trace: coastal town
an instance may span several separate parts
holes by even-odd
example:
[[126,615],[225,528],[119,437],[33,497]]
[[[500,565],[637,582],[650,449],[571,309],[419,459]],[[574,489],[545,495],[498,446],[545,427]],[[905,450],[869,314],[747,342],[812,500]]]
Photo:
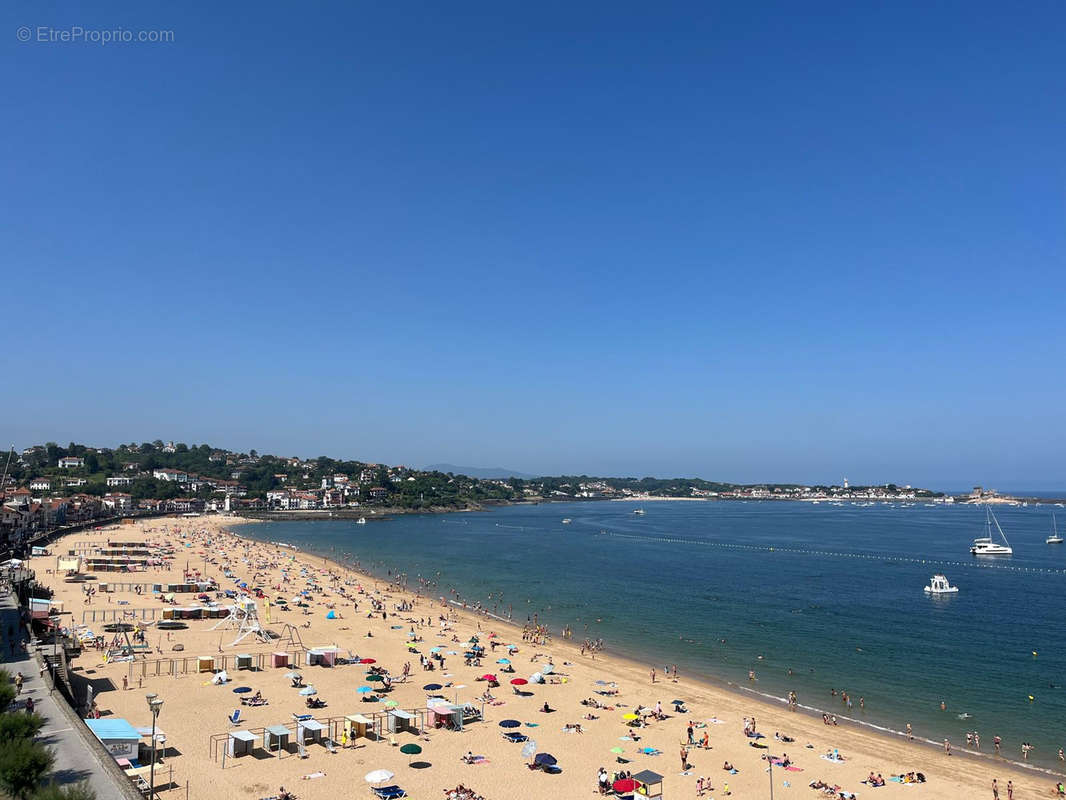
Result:
[[605,500],[719,500],[845,502],[1021,503],[1025,500],[978,487],[967,493],[955,494],[905,485],[851,486],[846,478],[838,485],[761,484],[741,485],[696,479],[598,478],[585,476],[477,478],[459,474],[328,458],[285,457],[160,440],[109,447],[95,447],[71,443],[64,448],[52,442],[7,453],[0,476],[0,549],[14,552],[33,538],[52,531],[114,518],[166,514],[229,513],[252,516],[321,515],[380,517],[398,513],[480,509],[494,504]]

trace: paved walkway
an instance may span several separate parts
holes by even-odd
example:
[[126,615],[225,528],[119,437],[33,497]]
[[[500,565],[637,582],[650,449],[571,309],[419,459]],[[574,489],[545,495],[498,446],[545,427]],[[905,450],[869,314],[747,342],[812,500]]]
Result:
[[81,732],[75,728],[77,714],[68,710],[66,714],[57,704],[66,705],[66,701],[57,690],[53,696],[50,692],[50,676],[39,677],[40,668],[35,658],[31,657],[23,647],[17,646],[12,656],[7,633],[9,626],[16,631],[16,637],[25,635],[19,629],[19,614],[13,594],[0,599],[0,635],[2,639],[2,667],[11,673],[12,677],[19,671],[26,677],[21,698],[33,697],[36,712],[46,720],[38,739],[55,751],[55,770],[52,776],[58,784],[64,785],[87,780],[99,800],[106,800],[127,796],[128,786],[120,786],[115,778],[103,768],[94,751],[89,748]]

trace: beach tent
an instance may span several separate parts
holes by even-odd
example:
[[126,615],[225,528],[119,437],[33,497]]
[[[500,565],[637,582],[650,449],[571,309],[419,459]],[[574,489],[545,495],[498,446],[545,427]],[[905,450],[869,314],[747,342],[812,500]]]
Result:
[[263,737],[264,748],[269,752],[277,750],[288,749],[290,732],[286,726],[282,725],[269,726],[264,730]]
[[632,776],[632,779],[641,784],[639,791],[642,796],[649,798],[663,798],[663,788],[662,786],[663,776],[650,770],[644,770]]
[[415,732],[414,723],[415,716],[409,712],[399,708],[392,708],[387,713],[387,728],[390,733],[396,733],[404,731]]
[[352,715],[347,715],[344,720],[344,732],[349,740],[361,737],[369,738],[369,731],[373,728],[374,722],[361,714],[354,714]]
[[247,730],[238,730],[229,733],[228,748],[228,756],[235,757],[252,754],[256,736]]
[[297,727],[297,738],[300,743],[306,744],[309,738],[311,742],[321,742],[325,726],[321,723],[313,719],[299,721]]
[[429,715],[429,724],[435,726],[442,726],[451,725],[457,730],[462,730],[463,724],[463,717],[461,708],[446,702],[435,701],[431,700],[427,704]]
[[138,758],[141,735],[127,720],[119,718],[103,718],[85,720],[87,726],[116,760],[121,758],[132,759]]

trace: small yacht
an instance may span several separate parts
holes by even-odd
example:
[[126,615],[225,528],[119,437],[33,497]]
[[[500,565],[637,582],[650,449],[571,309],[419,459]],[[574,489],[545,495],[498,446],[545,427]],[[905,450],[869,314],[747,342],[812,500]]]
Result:
[[1051,535],[1047,537],[1046,542],[1048,544],[1063,544],[1063,537],[1057,532],[1057,524],[1054,513],[1053,515],[1053,531]]
[[644,511],[643,507],[636,509],[632,512],[637,515],[644,515],[645,511]]
[[937,595],[942,594],[958,593],[958,588],[950,585],[948,579],[943,574],[936,574],[932,576],[929,585],[923,588],[926,593]]
[[360,517],[356,522],[356,524],[366,524],[367,522],[366,518],[364,517]]
[[[1009,556],[1014,553],[1006,538],[995,516],[991,511],[990,507],[986,505],[986,526],[987,536],[974,539],[970,550],[971,554],[979,556]],[[993,522],[1003,543],[994,541],[992,535],[992,528]]]
[[562,524],[571,524],[572,521],[571,518],[565,518],[562,520]]

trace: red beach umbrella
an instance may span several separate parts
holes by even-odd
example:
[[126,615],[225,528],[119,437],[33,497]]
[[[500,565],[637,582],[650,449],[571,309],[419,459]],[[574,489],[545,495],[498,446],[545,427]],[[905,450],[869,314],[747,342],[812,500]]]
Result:
[[372,664],[376,663],[376,659],[370,658],[363,658],[358,662],[361,664]]
[[525,685],[529,682],[525,679],[521,678],[515,678],[510,681],[511,684],[518,686]]
[[493,682],[497,682],[497,677],[492,674],[486,674],[481,676],[481,680],[486,681]]
[[635,780],[627,778],[616,781],[612,784],[612,788],[619,794],[630,794],[636,791],[638,784]]

